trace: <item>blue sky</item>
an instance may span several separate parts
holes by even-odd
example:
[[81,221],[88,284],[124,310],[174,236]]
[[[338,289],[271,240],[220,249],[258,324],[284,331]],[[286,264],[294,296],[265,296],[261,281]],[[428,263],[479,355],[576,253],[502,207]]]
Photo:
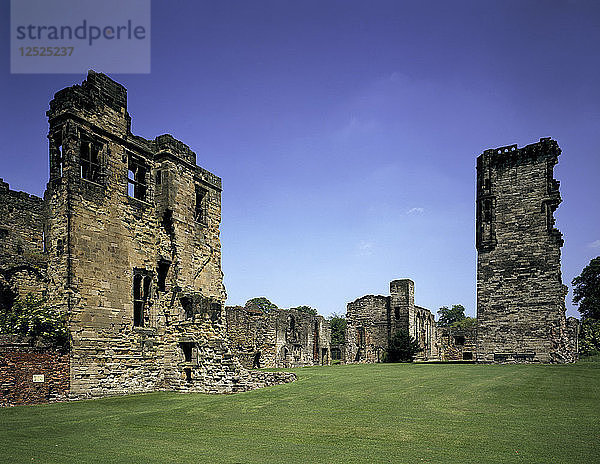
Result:
[[[324,314],[345,312],[346,303],[365,294],[387,294],[390,279],[409,277],[415,281],[417,303],[436,311],[442,305],[463,304],[470,315],[475,315],[475,161],[484,149],[517,143],[520,147],[551,135],[564,150],[555,169],[564,201],[556,212],[557,226],[564,233],[563,280],[567,285],[592,258],[600,254],[598,133],[600,124],[600,3],[591,1],[425,1],[254,1],[166,2],[152,2],[152,73],[111,76],[128,88],[133,133],[150,138],[169,132],[196,151],[199,164],[223,178],[223,212],[221,234],[228,304],[242,304],[251,297],[266,296],[281,307],[309,304]],[[0,155],[0,174],[13,188],[42,195],[48,175],[46,108],[55,91],[82,81],[85,75],[11,75],[9,68],[9,3],[1,5],[0,24],[6,44],[1,50],[0,120],[3,134]],[[567,296],[568,314],[576,313]]]

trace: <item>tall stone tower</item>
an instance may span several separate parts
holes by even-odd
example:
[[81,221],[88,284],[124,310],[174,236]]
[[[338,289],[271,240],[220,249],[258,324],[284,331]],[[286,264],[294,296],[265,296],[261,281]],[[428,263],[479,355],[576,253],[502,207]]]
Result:
[[556,141],[543,137],[539,142],[520,148],[515,145],[486,150],[477,158],[476,245],[478,253],[477,272],[477,361],[482,362],[569,362],[574,357],[567,347],[565,305],[566,286],[562,284],[560,255],[563,242],[561,233],[555,228],[554,212],[560,203],[559,182],[553,178],[553,170],[561,151]]
[[210,392],[228,392],[246,390],[256,386],[233,356],[227,344],[223,306],[226,297],[223,281],[219,228],[221,217],[221,179],[196,165],[196,154],[186,145],[169,135],[162,135],[150,140],[131,134],[126,89],[105,75],[91,71],[83,83],[59,91],[50,103],[49,118],[50,177],[45,197],[49,212],[47,228],[50,293],[54,303],[68,313],[71,338],[70,390],[73,396],[91,396],[163,389]]

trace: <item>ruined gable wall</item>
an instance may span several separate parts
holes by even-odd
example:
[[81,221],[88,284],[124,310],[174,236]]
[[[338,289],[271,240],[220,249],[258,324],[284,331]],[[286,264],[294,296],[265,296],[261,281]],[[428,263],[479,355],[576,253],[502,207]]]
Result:
[[[367,295],[348,304],[346,318],[347,322],[346,335],[346,362],[380,362],[384,351],[387,349],[390,332],[390,301],[389,297],[378,295]],[[364,338],[359,340],[362,331]]]
[[477,278],[477,312],[478,324],[477,357],[479,362],[513,361],[561,362],[571,358],[565,347],[565,312],[564,299],[567,288],[562,284],[560,263],[561,233],[554,228],[553,213],[560,203],[559,184],[553,177],[553,168],[561,151],[557,143],[550,139],[541,139],[540,142],[518,149],[517,145],[484,151],[477,159],[477,245],[478,255]]
[[226,318],[227,334],[230,343],[231,349],[244,367],[250,369],[253,367],[254,357],[258,350],[261,352],[260,361],[261,367],[280,367],[277,361],[277,356],[278,352],[277,345],[277,332],[276,319],[270,318],[261,312],[240,307],[225,307]]
[[476,358],[476,329],[456,329],[448,327],[438,329],[440,333],[440,359],[443,361],[474,361]]

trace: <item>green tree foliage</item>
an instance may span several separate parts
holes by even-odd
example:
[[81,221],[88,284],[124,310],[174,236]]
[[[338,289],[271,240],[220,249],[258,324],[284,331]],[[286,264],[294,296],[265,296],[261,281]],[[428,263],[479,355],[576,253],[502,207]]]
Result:
[[600,321],[592,319],[583,319],[580,326],[579,341],[579,353],[582,355],[595,355],[600,354]]
[[475,328],[477,325],[477,319],[472,317],[465,317],[465,318],[455,322],[450,325],[451,328],[456,329],[463,330],[467,330]]
[[399,330],[393,336],[390,340],[387,352],[384,361],[387,362],[412,362],[416,354],[422,351],[415,339],[410,336],[407,331]]
[[11,308],[0,311],[0,334],[15,334],[42,338],[63,347],[68,347],[68,330],[66,318],[60,311],[48,305],[44,299],[29,294],[23,299],[16,299]]
[[465,309],[461,304],[456,304],[450,309],[446,306],[439,308],[438,313],[439,316],[438,325],[442,327],[447,327],[458,321],[465,319]]
[[273,311],[279,309],[275,304],[270,301],[265,297],[258,297],[248,300],[245,304],[245,308],[250,309],[259,310],[265,313],[268,313]]
[[573,303],[579,305],[578,309],[583,319],[592,319],[600,321],[600,257],[596,257],[585,267],[580,275],[572,280],[573,290]]
[[293,310],[294,310],[308,314],[313,315],[317,315],[317,310],[309,306],[304,305],[293,308],[289,308]]
[[329,319],[331,330],[331,345],[343,344],[345,343],[346,321],[345,316],[333,313]]

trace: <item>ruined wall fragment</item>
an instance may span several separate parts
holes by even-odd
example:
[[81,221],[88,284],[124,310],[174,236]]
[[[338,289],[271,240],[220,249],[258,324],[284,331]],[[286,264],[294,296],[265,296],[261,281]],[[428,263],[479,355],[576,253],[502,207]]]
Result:
[[321,316],[308,314],[300,311],[289,309],[274,310],[268,313],[239,307],[226,307],[227,334],[233,351],[243,365],[247,368],[252,368],[255,364],[255,358],[259,352],[260,367],[285,368],[318,365],[327,365],[331,363],[330,342],[331,336],[329,322]]

